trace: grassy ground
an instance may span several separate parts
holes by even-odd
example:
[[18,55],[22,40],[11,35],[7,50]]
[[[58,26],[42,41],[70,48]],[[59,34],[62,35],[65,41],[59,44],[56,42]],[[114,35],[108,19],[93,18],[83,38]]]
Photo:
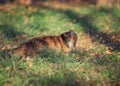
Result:
[[[2,53],[0,50],[0,86],[109,86],[113,85],[114,86],[120,82],[120,34],[119,36],[120,30],[120,9],[114,8],[96,8],[92,6],[88,7],[75,7],[67,9],[61,9],[54,7],[50,6],[46,7],[22,6],[10,6],[9,8],[5,9],[0,12],[0,48],[2,49],[15,47],[33,37],[39,36],[59,34],[63,32],[67,31],[71,29],[77,33],[78,37],[77,50],[74,51],[65,55],[61,55],[55,52],[48,52],[44,54],[37,56],[37,58],[33,58],[29,61],[25,62],[13,56],[9,56],[8,54]],[[6,59],[2,58],[6,56]]]

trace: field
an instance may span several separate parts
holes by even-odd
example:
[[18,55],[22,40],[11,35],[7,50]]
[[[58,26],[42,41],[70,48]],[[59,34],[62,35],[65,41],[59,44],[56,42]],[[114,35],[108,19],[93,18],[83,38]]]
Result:
[[[49,6],[42,7],[36,6],[23,6],[11,5],[13,6],[8,6],[8,8],[0,11],[0,82],[0,86],[120,86],[120,22],[120,9],[116,8],[107,8],[105,7],[97,8],[93,6],[80,6],[74,7],[76,6],[65,8],[60,8]],[[3,53],[1,50],[2,49],[14,48],[24,42],[25,42],[34,37],[49,35],[56,35],[72,29],[77,33],[78,37],[77,49],[69,53],[62,55],[59,53],[53,51],[41,54],[26,61],[21,60],[16,57],[12,55],[8,55],[7,53]]]

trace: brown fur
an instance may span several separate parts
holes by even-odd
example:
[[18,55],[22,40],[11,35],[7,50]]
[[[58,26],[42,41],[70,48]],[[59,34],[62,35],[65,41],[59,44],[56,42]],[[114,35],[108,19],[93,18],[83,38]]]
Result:
[[75,31],[70,30],[70,31],[63,33],[59,35],[49,36],[37,37],[32,39],[25,43],[24,43],[18,47],[12,50],[13,53],[18,55],[24,59],[25,59],[26,56],[30,55],[34,55],[41,52],[42,50],[46,48],[49,49],[54,49],[58,51],[59,52],[63,51],[64,52],[68,52],[72,50],[72,49],[76,47],[77,37],[77,35],[73,32]]

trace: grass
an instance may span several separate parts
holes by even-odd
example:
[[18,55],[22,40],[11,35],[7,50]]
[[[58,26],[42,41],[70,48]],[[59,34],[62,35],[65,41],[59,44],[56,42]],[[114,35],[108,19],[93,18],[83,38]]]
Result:
[[[11,6],[11,7],[0,12],[0,47],[8,46],[13,47],[18,45],[26,41],[32,37],[47,35],[59,34],[63,32],[67,31],[71,29],[75,31],[79,36],[78,43],[78,49],[68,54],[62,55],[53,51],[41,54],[33,58],[26,62],[23,61],[11,55],[11,56],[0,51],[0,86],[7,86],[5,85],[12,86],[92,86],[111,86],[111,85],[115,86],[120,79],[120,70],[119,72],[120,67],[119,42],[115,39],[113,40],[109,39],[108,41],[109,36],[111,37],[120,32],[119,22],[120,14],[120,10],[116,8],[108,8],[82,7],[78,7],[77,10],[69,9],[63,10],[50,7],[46,8],[42,8],[30,6],[31,7],[21,6]],[[108,47],[115,48],[113,52],[108,51]],[[103,40],[109,43],[102,43]],[[25,38],[21,37],[25,34]],[[113,45],[108,44],[113,42]],[[118,45],[118,48],[114,47]]]

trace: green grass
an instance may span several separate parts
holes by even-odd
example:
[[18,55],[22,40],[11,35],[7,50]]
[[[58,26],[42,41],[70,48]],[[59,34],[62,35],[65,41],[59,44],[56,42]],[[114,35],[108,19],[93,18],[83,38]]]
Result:
[[[114,86],[120,78],[120,61],[119,48],[116,48],[116,51],[114,51],[110,54],[104,53],[107,51],[107,47],[114,47],[101,43],[101,42],[99,38],[97,39],[96,35],[103,37],[105,36],[101,36],[102,33],[106,34],[106,36],[104,37],[111,35],[111,34],[115,34],[120,32],[120,26],[119,21],[120,15],[120,9],[114,8],[106,8],[84,7],[80,7],[79,6],[77,10],[74,10],[70,9],[66,10],[51,8],[45,8],[31,7],[32,9],[31,11],[29,7],[21,6],[13,6],[8,9],[0,12],[0,44],[8,45],[12,47],[16,46],[25,41],[26,41],[32,37],[40,36],[45,35],[50,35],[59,34],[63,32],[67,31],[71,29],[75,31],[78,35],[80,34],[84,34],[88,35],[88,37],[92,38],[96,38],[95,42],[93,43],[94,47],[95,48],[86,50],[87,46],[85,50],[81,48],[70,53],[62,55],[53,51],[41,54],[33,58],[26,62],[22,61],[24,60],[19,60],[17,57],[11,56],[2,52],[0,52],[0,86],[8,85],[11,86],[94,86],[102,86],[100,85],[106,86],[110,86],[111,84]],[[21,38],[21,35],[27,35],[26,39]],[[86,41],[85,45],[89,44],[90,41]],[[79,36],[80,40],[78,41],[81,41],[82,36]],[[0,46],[1,48],[4,46]]]

